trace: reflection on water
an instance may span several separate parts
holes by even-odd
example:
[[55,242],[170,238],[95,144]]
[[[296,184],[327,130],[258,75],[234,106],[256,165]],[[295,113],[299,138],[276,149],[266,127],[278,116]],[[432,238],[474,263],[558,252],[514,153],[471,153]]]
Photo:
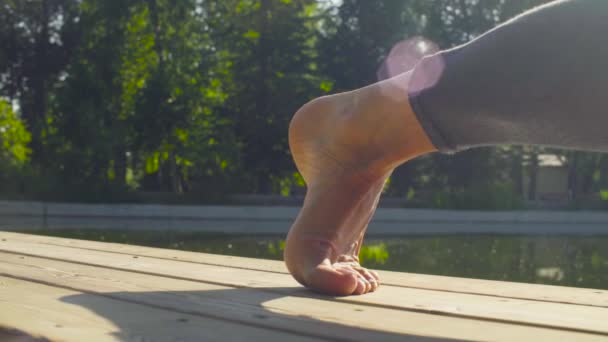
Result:
[[608,289],[608,236],[588,237],[548,236],[510,236],[473,235],[469,236],[441,236],[404,238],[367,241],[372,246],[385,245],[387,260],[371,258],[364,261],[367,266],[374,268],[420,273],[534,283],[556,284],[570,286],[598,288]]
[[[370,268],[386,270],[511,281],[608,289],[608,236],[520,236],[474,235],[440,236],[434,235],[409,237],[369,239],[362,249],[360,256],[363,264]],[[268,236],[239,236],[196,233],[70,230],[66,231],[40,231],[39,234],[150,246],[211,253],[281,260],[284,244],[282,237]]]

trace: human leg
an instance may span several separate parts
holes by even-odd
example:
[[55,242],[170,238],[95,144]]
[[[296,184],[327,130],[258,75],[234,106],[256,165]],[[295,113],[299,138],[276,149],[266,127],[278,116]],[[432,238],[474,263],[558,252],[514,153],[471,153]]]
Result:
[[290,129],[290,146],[297,166],[307,183],[308,189],[303,207],[288,235],[285,256],[288,269],[300,283],[320,292],[339,295],[360,294],[375,290],[379,284],[378,275],[361,267],[357,257],[367,225],[375,210],[385,180],[396,166],[417,156],[435,151],[454,152],[477,146],[504,144],[531,144],[608,151],[608,101],[608,49],[604,35],[608,30],[608,1],[586,0],[556,1],[518,17],[465,45],[424,58],[411,72],[361,89],[318,99],[306,105],[294,116]]

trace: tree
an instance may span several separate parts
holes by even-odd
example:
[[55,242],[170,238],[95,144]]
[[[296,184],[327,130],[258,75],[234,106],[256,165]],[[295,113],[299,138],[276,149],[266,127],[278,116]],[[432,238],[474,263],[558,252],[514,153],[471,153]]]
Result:
[[315,51],[314,38],[316,2],[311,0],[272,1],[268,0],[248,1],[207,2],[206,12],[211,16],[209,25],[214,27],[212,36],[228,72],[224,80],[227,94],[225,113],[231,117],[240,148],[240,167],[248,191],[266,193],[276,189],[281,179],[292,176],[295,170],[288,151],[287,134],[289,120],[295,111],[304,103],[322,92],[322,80],[318,75],[317,67],[314,61]]
[[[27,192],[39,185],[52,191],[55,199],[66,191],[74,199],[115,199],[98,195],[142,191],[189,192],[205,199],[232,192],[287,194],[303,185],[289,154],[287,135],[290,118],[301,105],[319,95],[353,89],[410,69],[424,54],[461,44],[519,13],[547,0],[436,0],[344,0],[340,3],[317,0],[185,0],[177,2],[166,0],[4,0],[0,5],[0,94],[5,112],[1,171],[23,168],[31,169]],[[444,207],[466,207],[481,203],[489,207],[509,203],[513,196],[525,197],[522,191],[526,173],[534,180],[535,161],[540,153],[556,153],[569,165],[571,194],[581,200],[599,192],[608,199],[608,160],[604,155],[555,149],[503,146],[477,149],[450,156],[436,154],[413,160],[395,171],[385,192]]]
[[22,118],[33,135],[30,144],[34,163],[46,164],[45,138],[48,134],[48,124],[50,93],[54,85],[59,82],[72,46],[72,38],[62,25],[76,19],[77,2],[69,0],[46,0],[24,1],[7,0],[3,2],[0,12],[0,42],[4,48],[0,54],[0,94],[12,100],[18,100]]
[[0,98],[0,189],[5,191],[10,190],[14,191],[21,189],[16,189],[12,186],[19,176],[19,174],[27,164],[31,152],[27,146],[30,141],[31,137],[29,133],[22,122],[13,111],[10,104]]

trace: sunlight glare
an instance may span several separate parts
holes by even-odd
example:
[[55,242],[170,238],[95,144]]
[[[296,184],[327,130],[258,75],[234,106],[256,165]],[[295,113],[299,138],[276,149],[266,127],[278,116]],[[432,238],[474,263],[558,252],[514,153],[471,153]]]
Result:
[[420,36],[417,36],[406,40],[403,40],[394,45],[390,52],[378,70],[377,75],[379,81],[390,78],[413,69],[417,62],[425,56],[435,53],[440,50],[435,43]]

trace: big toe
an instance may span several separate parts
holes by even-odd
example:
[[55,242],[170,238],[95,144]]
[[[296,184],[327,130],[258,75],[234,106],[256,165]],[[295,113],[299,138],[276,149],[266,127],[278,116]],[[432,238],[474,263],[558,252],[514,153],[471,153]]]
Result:
[[367,292],[368,288],[363,280],[358,276],[356,271],[347,269],[336,269],[328,265],[321,264],[315,267],[308,275],[306,282],[308,287],[315,291],[327,294],[339,296],[345,296],[355,294],[362,294]]

